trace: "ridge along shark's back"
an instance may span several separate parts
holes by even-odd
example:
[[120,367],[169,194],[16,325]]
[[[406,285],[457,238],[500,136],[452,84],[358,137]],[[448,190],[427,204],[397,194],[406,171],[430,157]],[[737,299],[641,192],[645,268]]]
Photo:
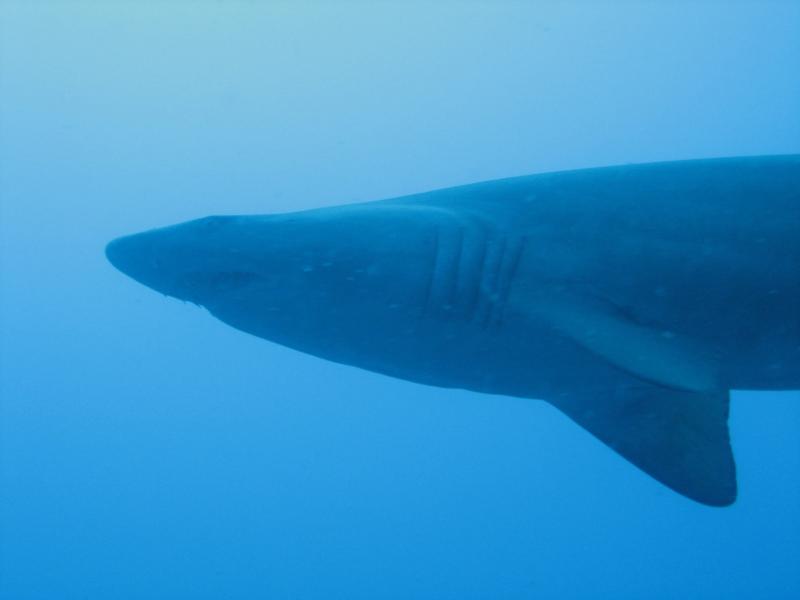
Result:
[[463,186],[382,201],[275,216],[209,218],[123,238],[108,245],[108,257],[117,267],[154,289],[201,304],[220,319],[244,331],[328,359],[422,383],[547,400],[637,466],[680,493],[711,506],[729,505],[736,498],[736,480],[727,427],[729,389],[792,389],[800,384],[800,156],[706,160],[614,167],[538,175]]

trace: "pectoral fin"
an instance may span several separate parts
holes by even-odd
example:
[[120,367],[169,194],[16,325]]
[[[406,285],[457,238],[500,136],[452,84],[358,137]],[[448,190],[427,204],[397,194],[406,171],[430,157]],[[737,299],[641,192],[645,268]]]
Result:
[[523,310],[530,316],[541,320],[551,327],[600,358],[637,377],[656,384],[687,391],[700,392],[718,389],[716,369],[709,353],[691,341],[664,329],[642,325],[611,304],[566,294],[554,295],[541,294],[526,300]]
[[635,387],[620,387],[592,397],[567,397],[550,402],[577,423],[642,470],[679,493],[699,502],[712,506],[726,506],[735,502],[737,491],[735,465],[730,445],[727,422],[729,409],[728,393],[723,391],[697,393],[645,385]]

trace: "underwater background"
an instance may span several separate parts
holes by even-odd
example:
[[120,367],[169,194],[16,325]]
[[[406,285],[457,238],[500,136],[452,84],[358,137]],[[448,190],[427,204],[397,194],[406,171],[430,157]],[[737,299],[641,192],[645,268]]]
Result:
[[730,424],[741,494],[732,508],[716,509],[694,503],[650,479],[544,402],[425,387],[317,359],[238,332],[193,306],[160,296],[114,270],[102,254],[106,242],[117,236],[211,214],[269,213],[383,198],[476,181],[555,170],[649,161],[800,152],[800,2],[796,2],[664,2],[0,2],[0,401],[2,434],[0,596],[4,599],[483,598],[800,598],[800,393],[733,392]]

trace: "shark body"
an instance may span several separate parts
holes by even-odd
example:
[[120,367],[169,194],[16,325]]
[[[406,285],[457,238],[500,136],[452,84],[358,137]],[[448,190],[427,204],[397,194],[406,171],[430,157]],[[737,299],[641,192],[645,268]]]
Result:
[[800,389],[800,155],[644,164],[542,174],[474,184],[386,200],[276,215],[210,217],[116,239],[106,248],[109,261],[136,280],[163,293],[199,304],[233,327],[307,353],[419,383],[548,401],[621,455],[669,487],[697,501],[718,507],[733,503],[738,490],[727,425],[730,389],[771,390]]

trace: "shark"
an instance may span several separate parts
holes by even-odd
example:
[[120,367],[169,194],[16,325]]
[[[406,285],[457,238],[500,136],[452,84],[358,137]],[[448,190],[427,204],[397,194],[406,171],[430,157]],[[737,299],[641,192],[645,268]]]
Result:
[[729,506],[737,497],[736,469],[728,429],[730,390],[800,390],[800,154],[647,163],[545,173],[471,184],[389,199],[278,214],[211,216],[118,238],[106,245],[107,258],[120,271],[158,292],[203,306],[215,317],[234,328],[311,355],[417,383],[546,401],[631,463],[676,492],[707,506]]

